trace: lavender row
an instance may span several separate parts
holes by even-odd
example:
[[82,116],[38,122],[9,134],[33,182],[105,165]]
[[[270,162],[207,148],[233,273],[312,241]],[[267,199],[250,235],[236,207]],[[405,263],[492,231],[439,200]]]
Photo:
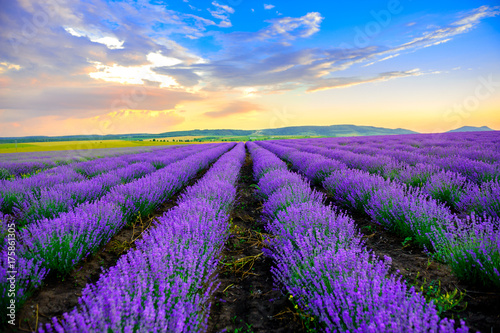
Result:
[[[1,306],[7,305],[10,282],[7,278],[13,274],[6,274],[13,269],[9,265],[9,258],[15,258],[17,274],[15,276],[16,306],[19,307],[43,281],[50,269],[63,274],[68,272],[83,259],[97,250],[104,244],[133,217],[138,214],[147,215],[178,191],[201,170],[205,168],[233,145],[229,144],[218,145],[171,164],[167,167],[145,178],[117,187],[114,192],[93,203],[85,203],[53,220],[43,220],[30,225],[16,234],[18,246],[13,252],[6,246],[2,249],[0,271],[1,296],[0,300]],[[148,209],[138,211],[146,201]],[[134,196],[127,195],[130,191]]]
[[[39,197],[41,189],[56,185],[82,181],[94,177],[103,173],[128,166],[129,164],[141,162],[153,164],[157,170],[169,163],[169,158],[166,154],[166,149],[161,151],[124,155],[112,158],[108,157],[102,158],[60,166],[45,170],[30,177],[11,181],[5,180],[0,180],[0,211],[7,213],[12,213],[13,206],[19,206],[24,199],[30,196]],[[191,147],[185,147],[181,148],[169,148],[168,153],[175,153],[192,149]]]
[[29,176],[40,171],[62,165],[70,164],[76,162],[96,159],[108,156],[117,156],[165,149],[165,147],[160,147],[153,149],[150,147],[133,147],[129,148],[118,148],[98,149],[71,151],[44,152],[40,153],[26,153],[0,154],[0,179],[6,179],[14,177]]
[[342,145],[326,139],[322,139],[317,142],[327,146],[331,149],[338,149],[347,150],[352,152],[373,155],[384,154],[388,153],[396,158],[413,164],[418,163],[429,163],[437,159],[459,156],[472,161],[481,162],[492,164],[500,162],[500,153],[490,148],[474,146],[468,147],[462,145],[458,146],[449,145],[443,146],[433,146],[422,148],[416,148],[411,145],[405,145],[400,142],[387,141],[382,144],[374,142],[367,141],[361,144],[346,145]]
[[32,152],[12,153],[7,153],[1,154],[2,160],[6,162],[25,161],[45,160],[62,161],[67,158],[77,157],[82,158],[99,158],[111,156],[117,156],[127,154],[131,154],[149,152],[153,152],[157,150],[162,150],[166,148],[166,146],[139,146],[137,147],[107,148],[103,148],[79,150],[69,150],[47,151]]
[[[103,196],[116,186],[130,182],[136,179],[152,173],[157,170],[152,164],[146,162],[131,164],[125,167],[119,168],[84,181],[59,184],[52,187],[42,188],[37,191],[21,193],[21,199],[16,193],[6,192],[10,201],[3,200],[11,205],[14,215],[20,222],[21,226],[27,224],[46,218],[53,218],[79,204],[95,200]],[[204,149],[204,147],[196,146],[191,146],[184,149],[178,149],[167,155],[162,156],[162,167]]]
[[20,183],[26,186],[35,186],[40,187],[53,185],[57,178],[53,180],[54,175],[72,170],[88,178],[127,164],[147,161],[156,162],[155,157],[159,154],[181,148],[181,146],[174,146],[151,152],[130,152],[126,154],[112,154],[106,157],[96,156],[89,160],[78,161],[70,163],[64,163],[52,166],[49,168],[44,168],[40,167],[37,171],[28,177],[25,177],[6,180],[0,180],[0,185],[7,186],[11,183]]
[[[311,315],[310,321],[319,320],[319,328],[328,332],[455,332],[453,320],[440,319],[433,303],[427,304],[424,297],[397,278],[389,274],[390,258],[381,260],[364,247],[361,236],[356,229],[352,219],[332,207],[323,205],[323,195],[311,189],[309,183],[299,175],[288,171],[282,161],[272,153],[252,143],[248,143],[254,162],[254,174],[258,180],[259,192],[265,199],[263,212],[268,218],[267,230],[275,236],[269,243],[269,248],[264,252],[274,260],[276,266],[271,269],[275,279],[283,286],[295,303],[299,305],[303,311]],[[468,332],[463,322],[457,332]]]
[[405,186],[360,170],[352,170],[341,164],[317,154],[300,152],[291,148],[260,141],[260,145],[288,161],[298,170],[312,180],[321,183],[334,199],[345,207],[366,214],[384,227],[405,237],[411,237],[414,242],[433,252],[435,256],[449,264],[456,275],[463,280],[486,285],[500,286],[500,220],[489,217],[479,217],[474,214],[462,220],[452,213],[449,208],[433,199],[417,189],[409,189]]
[[420,169],[425,173],[436,173],[442,171],[454,172],[462,175],[472,182],[479,184],[500,178],[500,171],[497,160],[489,163],[479,160],[474,160],[466,157],[468,150],[457,151],[457,155],[447,156],[432,156],[422,155],[415,152],[402,151],[390,146],[382,149],[378,149],[367,147],[335,147],[315,140],[308,143],[328,148],[336,152],[345,159],[345,162],[351,166],[367,171],[378,172],[389,177],[407,179],[412,167],[416,167]]
[[60,184],[65,184],[75,182],[80,182],[106,172],[125,167],[131,163],[142,160],[147,161],[156,155],[149,153],[137,154],[138,160],[129,160],[120,157],[110,158],[102,158],[84,162],[79,162],[68,165],[59,166],[45,170],[30,177],[11,181],[5,180],[0,180],[0,211],[7,213],[12,213],[13,206],[19,206],[27,197],[32,196],[39,197],[42,188],[48,188]]
[[500,179],[500,166],[497,164],[489,164],[484,162],[472,160],[461,156],[445,157],[441,158],[437,157],[417,158],[410,153],[402,154],[393,148],[389,147],[373,155],[365,152],[354,152],[343,148],[333,147],[324,139],[310,139],[306,140],[286,140],[280,141],[280,144],[302,149],[309,152],[326,154],[330,157],[335,158],[345,163],[350,167],[360,169],[366,171],[383,175],[389,178],[399,178],[403,181],[408,180],[416,173],[412,170],[416,165],[420,170],[424,179],[426,174],[433,174],[442,171],[449,171],[461,174],[471,182],[479,184],[489,181]]
[[472,160],[481,161],[489,163],[496,163],[500,161],[500,132],[465,133],[429,135],[424,134],[412,135],[402,135],[380,136],[349,138],[337,138],[319,139],[324,142],[332,146],[330,148],[346,148],[356,152],[364,151],[367,152],[374,152],[378,149],[393,149],[399,151],[412,153],[412,155],[444,157],[459,156],[465,157]]
[[[375,156],[356,154],[346,151],[331,150],[323,147],[285,142],[277,142],[287,147],[331,158],[340,162],[345,166],[384,176],[384,178],[403,183],[413,187],[420,188],[422,192],[439,201],[445,203],[459,212],[469,214],[474,212],[481,215],[485,214],[494,218],[500,218],[500,180],[494,180],[486,181],[479,185],[470,181],[460,173],[449,171],[444,171],[436,165],[419,163],[414,166],[410,166],[397,162],[386,156]],[[465,163],[456,162],[468,170]]]
[[80,308],[64,314],[61,322],[54,318],[52,323],[40,328],[41,332],[123,331],[128,332],[194,332],[206,330],[206,324],[210,308],[209,299],[216,287],[216,278],[215,274],[221,250],[228,236],[228,213],[236,195],[235,183],[245,158],[244,144],[238,144],[234,149],[221,157],[205,175],[202,179],[183,193],[178,206],[167,212],[159,219],[156,227],[148,232],[136,245],[136,249],[129,252],[118,261],[117,265],[104,273],[96,284],[87,286],[79,300]]

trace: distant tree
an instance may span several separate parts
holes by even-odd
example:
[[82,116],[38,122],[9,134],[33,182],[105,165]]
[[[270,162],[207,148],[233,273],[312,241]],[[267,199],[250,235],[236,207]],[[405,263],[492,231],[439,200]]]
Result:
[[153,142],[157,140],[153,139],[152,139]]

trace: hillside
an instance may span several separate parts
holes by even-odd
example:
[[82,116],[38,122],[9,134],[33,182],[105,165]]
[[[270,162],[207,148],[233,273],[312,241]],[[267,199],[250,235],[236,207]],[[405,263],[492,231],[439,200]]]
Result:
[[395,129],[391,129],[379,127],[348,125],[333,125],[329,126],[296,126],[270,129],[252,130],[222,129],[213,129],[177,131],[167,132],[156,134],[141,133],[137,134],[88,135],[54,136],[1,137],[0,138],[0,143],[12,143],[62,141],[110,140],[136,140],[158,138],[188,136],[234,137],[243,136],[252,136],[256,137],[263,136],[326,136],[330,137],[343,136],[359,136],[380,135],[403,134],[417,134],[413,131],[399,128]]
[[417,132],[400,128],[396,129],[391,129],[379,127],[367,126],[345,125],[332,125],[330,126],[302,126],[288,127],[273,129],[268,129],[257,131],[257,134],[275,136],[277,135],[282,136],[293,135],[295,136],[299,135],[320,136],[359,136],[380,135],[403,134],[416,134]]
[[477,127],[473,126],[465,126],[452,130],[451,130],[446,133],[464,132],[484,131],[494,131],[494,130],[486,126]]

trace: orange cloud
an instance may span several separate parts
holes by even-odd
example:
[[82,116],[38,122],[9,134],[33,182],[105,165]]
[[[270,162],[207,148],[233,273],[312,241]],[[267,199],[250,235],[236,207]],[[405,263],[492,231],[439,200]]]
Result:
[[63,119],[56,116],[47,116],[32,118],[25,121],[22,124],[15,122],[0,123],[0,130],[1,136],[17,136],[40,135],[52,135],[56,136],[61,135],[99,135],[116,134],[139,133],[159,133],[173,130],[178,125],[183,123],[186,119],[174,110],[155,111],[145,110],[120,110],[93,117],[85,118],[69,118]]
[[254,111],[261,111],[265,109],[257,104],[245,101],[234,101],[222,109],[218,111],[213,111],[205,112],[204,115],[213,118],[221,118],[233,115],[240,114],[248,113]]

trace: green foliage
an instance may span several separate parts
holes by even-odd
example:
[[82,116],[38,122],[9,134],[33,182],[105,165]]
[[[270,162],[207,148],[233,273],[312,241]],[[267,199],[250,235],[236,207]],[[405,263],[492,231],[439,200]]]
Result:
[[473,284],[481,284],[488,287],[494,286],[500,289],[500,280],[498,277],[500,269],[500,253],[497,249],[497,244],[491,239],[481,239],[471,233],[468,237],[462,235],[461,239],[466,239],[467,241],[451,243],[444,245],[440,245],[434,256],[438,259],[448,263],[456,276],[463,281],[467,281]]
[[24,197],[23,195],[19,193],[9,192],[3,192],[5,193],[0,193],[0,197],[1,196],[3,200],[2,205],[2,211],[7,214],[12,214],[13,212],[13,208],[19,206],[21,202],[22,202]]
[[256,184],[252,184],[250,185],[249,186],[249,187],[257,189],[259,191],[262,189]]
[[394,168],[387,172],[382,175],[385,177],[383,178],[392,180],[399,179],[400,174],[401,170],[401,169]]
[[460,199],[464,193],[462,186],[458,186],[454,184],[449,184],[442,182],[444,183],[436,184],[431,188],[430,193],[431,197],[437,200],[445,203],[451,207],[456,207],[456,205],[460,200]]
[[414,175],[407,181],[405,181],[406,184],[413,187],[423,187],[428,181],[431,175],[429,174],[431,173],[421,173],[423,174],[418,174]]
[[441,281],[437,281],[433,280],[429,283],[424,279],[424,283],[420,286],[416,286],[417,290],[420,290],[416,293],[421,293],[425,298],[427,302],[433,302],[435,305],[439,315],[440,315],[444,312],[452,310],[458,312],[463,311],[467,307],[467,303],[462,302],[465,296],[465,292],[462,292],[455,288],[452,292],[443,292],[441,288]]
[[11,178],[11,174],[10,173],[7,169],[1,168],[0,169],[0,179],[7,179]]
[[361,230],[367,230],[367,232],[372,234],[376,232],[376,228],[371,225],[367,225],[362,227],[361,226]]
[[412,240],[412,237],[406,237],[404,241],[402,242],[403,248],[404,248],[410,245]]
[[67,203],[56,201],[45,201],[43,202],[39,201],[35,201],[29,208],[25,213],[19,223],[21,226],[25,225],[29,223],[35,219],[37,220],[45,218],[49,219],[54,217],[58,215],[63,212],[68,212],[68,207]]
[[292,304],[294,310],[298,316],[302,324],[306,331],[310,333],[323,331],[319,321],[317,317],[313,315],[312,315],[305,309],[300,308],[298,304],[295,300],[293,296],[294,295],[290,295],[289,300]]
[[41,172],[44,169],[39,169],[35,170],[35,171],[31,173],[22,174],[19,176],[23,179],[28,178]]

